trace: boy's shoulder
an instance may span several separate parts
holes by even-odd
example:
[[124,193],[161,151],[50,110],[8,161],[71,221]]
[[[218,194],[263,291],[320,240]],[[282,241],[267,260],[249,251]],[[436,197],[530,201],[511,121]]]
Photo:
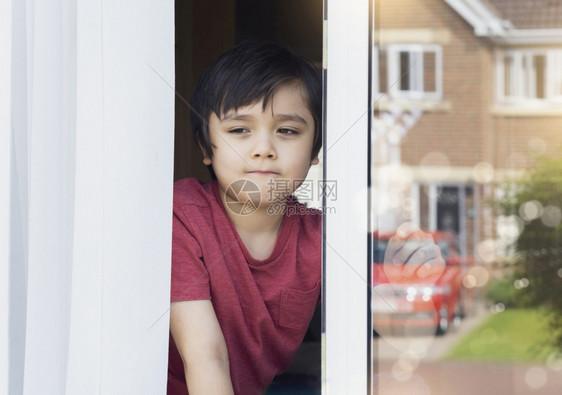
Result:
[[174,183],[173,198],[174,207],[177,208],[189,205],[192,205],[200,207],[210,207],[210,201],[215,199],[213,192],[213,182],[205,183],[193,178],[185,178],[178,180]]

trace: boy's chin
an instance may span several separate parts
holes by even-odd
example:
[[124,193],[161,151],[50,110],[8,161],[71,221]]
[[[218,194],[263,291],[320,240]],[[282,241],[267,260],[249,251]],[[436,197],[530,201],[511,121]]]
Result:
[[266,185],[261,183],[257,183],[250,179],[240,179],[232,182],[223,190],[221,189],[226,207],[235,214],[248,215],[263,210],[267,210],[271,211],[270,207],[275,206],[275,207],[284,206],[287,200],[293,192],[293,188],[283,185],[281,189],[272,188],[271,185]]

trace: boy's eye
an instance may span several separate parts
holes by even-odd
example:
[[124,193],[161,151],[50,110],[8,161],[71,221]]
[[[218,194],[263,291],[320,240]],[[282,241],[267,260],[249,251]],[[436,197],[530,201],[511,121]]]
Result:
[[278,128],[278,133],[286,135],[295,135],[299,134],[299,132],[293,129],[283,128],[279,129]]
[[230,130],[229,129],[229,133],[236,134],[242,134],[249,133],[249,130],[244,128],[238,128]]

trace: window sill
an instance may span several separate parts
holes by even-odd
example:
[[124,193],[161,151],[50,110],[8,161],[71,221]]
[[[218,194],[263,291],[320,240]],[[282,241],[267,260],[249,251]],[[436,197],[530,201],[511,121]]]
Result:
[[385,99],[383,98],[374,104],[375,111],[387,111],[392,109],[413,110],[411,109],[427,112],[446,112],[452,109],[451,103],[447,100],[437,100],[425,99],[419,100],[397,99]]
[[501,116],[526,117],[562,117],[562,104],[547,104],[539,106],[535,105],[515,104],[516,105],[498,104],[492,107],[491,111],[492,115]]

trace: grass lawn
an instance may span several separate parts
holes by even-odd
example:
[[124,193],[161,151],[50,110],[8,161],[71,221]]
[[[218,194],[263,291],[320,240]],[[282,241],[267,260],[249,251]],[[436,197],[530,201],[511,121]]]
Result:
[[545,362],[549,356],[557,355],[555,349],[548,345],[549,331],[546,313],[542,310],[520,309],[508,309],[503,312],[494,314],[483,323],[459,341],[444,358],[448,360],[466,360],[515,363],[530,363]]

